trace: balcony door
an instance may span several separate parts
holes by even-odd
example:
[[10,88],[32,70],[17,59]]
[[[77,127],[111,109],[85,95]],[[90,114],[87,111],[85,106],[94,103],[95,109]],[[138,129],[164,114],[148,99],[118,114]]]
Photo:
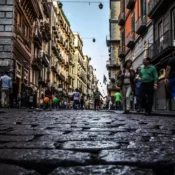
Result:
[[140,2],[141,8],[141,14],[142,20],[145,19],[147,10],[147,1],[145,0],[141,0],[141,4]]
[[173,41],[173,46],[175,46],[175,8],[172,12],[172,27]]
[[158,38],[157,48],[159,49],[159,54],[163,49],[163,43],[164,39],[163,34],[163,25],[162,20],[158,25],[158,36],[159,40]]

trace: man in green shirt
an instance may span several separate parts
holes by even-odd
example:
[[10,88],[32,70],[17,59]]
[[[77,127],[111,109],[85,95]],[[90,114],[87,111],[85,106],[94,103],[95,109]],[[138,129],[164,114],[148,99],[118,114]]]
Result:
[[150,115],[152,111],[153,102],[154,98],[154,90],[157,90],[158,85],[157,84],[158,78],[158,74],[156,68],[152,65],[151,64],[151,59],[148,57],[143,60],[144,67],[141,68],[139,76],[140,76],[139,80],[142,82],[141,87],[141,98],[142,106],[145,110],[145,113],[148,115]]
[[116,108],[114,109],[119,110],[120,109],[121,101],[121,95],[118,89],[117,91],[114,95],[116,106]]

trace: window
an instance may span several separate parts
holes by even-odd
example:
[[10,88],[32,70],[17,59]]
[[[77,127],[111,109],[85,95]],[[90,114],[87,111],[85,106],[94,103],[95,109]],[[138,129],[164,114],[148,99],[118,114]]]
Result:
[[134,11],[131,17],[131,31],[133,39],[135,39],[135,13]]
[[163,48],[163,39],[164,41],[163,34],[163,26],[162,22],[163,21],[159,22],[158,27],[158,36],[160,44],[160,50],[164,49]]
[[175,46],[175,8],[172,12],[172,26],[173,40],[173,46]]
[[125,12],[126,7],[125,6],[125,0],[122,0],[122,12]]
[[142,18],[146,16],[146,10],[147,4],[146,0],[141,0],[141,4],[140,2],[141,8],[141,14]]

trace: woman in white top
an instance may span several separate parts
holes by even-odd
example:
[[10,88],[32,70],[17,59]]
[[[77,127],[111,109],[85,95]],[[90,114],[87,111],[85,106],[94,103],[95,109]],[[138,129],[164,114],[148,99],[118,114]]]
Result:
[[135,71],[131,69],[132,65],[132,61],[131,60],[127,60],[124,64],[124,66],[123,70],[120,71],[118,77],[119,78],[121,79],[121,86],[122,94],[123,104],[124,114],[129,114],[130,108],[130,96],[132,91],[133,93],[134,89],[134,85]]

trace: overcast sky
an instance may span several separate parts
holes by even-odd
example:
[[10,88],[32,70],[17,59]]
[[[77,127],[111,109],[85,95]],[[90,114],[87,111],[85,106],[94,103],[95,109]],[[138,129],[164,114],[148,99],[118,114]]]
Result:
[[[107,0],[98,1],[94,0],[62,0],[63,8],[63,10],[70,23],[72,31],[74,32],[78,32],[80,35],[83,41],[83,54],[87,55],[92,58],[91,59],[91,64],[97,70],[96,72],[97,78],[101,84],[101,86],[99,82],[99,87],[101,92],[105,91],[105,96],[106,94],[106,85],[103,84],[103,74],[104,76],[105,74],[108,79],[108,74],[106,68],[106,61],[108,58],[108,49],[106,45],[106,38],[107,34],[109,37],[109,1]],[[87,2],[102,2],[104,6],[102,10],[101,11],[98,7],[99,3],[86,3]],[[68,1],[80,1],[80,3],[79,3],[65,2]],[[97,39],[95,43],[92,42],[92,38],[93,38]]]

